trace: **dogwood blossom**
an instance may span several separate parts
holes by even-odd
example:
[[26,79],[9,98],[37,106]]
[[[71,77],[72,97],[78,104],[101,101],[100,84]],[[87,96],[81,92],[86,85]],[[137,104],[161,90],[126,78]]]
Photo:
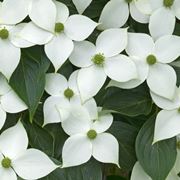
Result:
[[[68,116],[70,109],[72,105],[79,105],[81,104],[81,100],[79,92],[77,85],[77,78],[78,70],[72,73],[68,81],[67,80],[63,75],[56,73],[50,73],[46,75],[46,84],[45,89],[47,93],[51,95],[45,102],[44,105],[44,125],[48,124],[49,123],[54,123],[61,122]],[[92,119],[97,117],[96,107],[96,103],[94,99],[90,99],[90,100],[84,103],[83,106],[84,106],[88,109]]]
[[113,28],[115,29],[109,29],[102,32],[98,37],[96,41],[96,46],[90,42],[86,41],[80,42],[76,42],[74,50],[69,58],[72,64],[79,67],[83,67],[79,70],[77,82],[78,82],[78,86],[82,100],[85,101],[90,98],[97,94],[97,93],[103,85],[106,80],[107,76],[117,81],[125,82],[137,77],[136,67],[134,63],[130,58],[125,55],[119,54],[126,48],[127,44],[127,29],[119,29]]
[[53,163],[44,153],[36,149],[30,148],[32,149],[27,149],[28,145],[28,139],[27,134],[23,126],[19,121],[16,125],[4,131],[0,136],[0,159],[1,163],[0,170],[0,174],[1,180],[17,180],[17,175],[22,178],[25,179],[38,179],[47,175],[58,167],[58,166]]
[[141,23],[148,23],[149,21],[149,15],[143,14],[136,6],[136,0],[110,0],[106,5],[103,10],[100,17],[99,21],[100,25],[99,24],[98,29],[105,30],[103,29],[114,28],[122,27],[127,21],[129,17],[129,14],[131,14],[132,18],[137,21]]
[[28,108],[27,107],[24,102],[20,99],[8,84],[6,79],[5,78],[1,73],[0,76],[0,129],[2,128],[5,122],[6,118],[6,112],[11,113],[16,113],[24,110]]
[[83,0],[85,1],[77,0],[72,0],[76,8],[80,15],[81,14],[82,14],[90,4],[92,1],[93,0]]
[[158,39],[160,37],[164,35],[168,35],[173,33],[175,26],[176,18],[180,19],[180,1],[178,0],[138,0],[136,4],[138,9],[143,13],[148,14],[150,14],[149,29],[151,34],[154,39]]
[[146,80],[149,87],[151,91],[161,96],[169,99],[173,99],[175,94],[176,84],[177,79],[176,74],[174,70],[168,63],[172,62],[177,59],[180,54],[180,49],[178,48],[180,45],[180,37],[173,35],[167,35],[160,38],[154,42],[152,38],[149,35],[141,33],[129,33],[129,40],[128,45],[126,49],[126,52],[135,63],[137,67],[139,78],[135,80],[132,80],[126,83],[111,82],[109,86],[115,86],[127,89],[136,87],[137,86]]
[[63,163],[63,167],[67,167],[76,166],[84,163],[88,161],[93,156],[97,160],[104,163],[113,163],[119,166],[119,146],[117,141],[115,137],[110,134],[105,132],[111,125],[113,121],[113,118],[111,114],[105,114],[99,115],[97,119],[91,119],[88,111],[83,107],[77,106],[71,108],[71,112],[66,120],[62,122],[62,126],[64,130],[70,137],[66,141],[63,147],[62,155]]
[[[88,17],[80,15],[73,15],[69,16],[69,11],[66,5],[57,1],[53,1],[56,6],[55,12],[56,16],[51,17],[48,22],[46,18],[44,21],[38,21],[39,17],[39,13],[35,13],[33,17],[37,19],[36,25],[32,22],[28,23],[21,32],[21,36],[26,40],[32,43],[41,45],[45,43],[45,52],[48,57],[54,66],[56,72],[68,58],[73,50],[74,46],[73,40],[76,41],[81,41],[87,38],[93,31],[97,25],[97,23],[88,18]],[[46,28],[45,24],[46,24],[51,25],[51,28]],[[43,22],[44,26],[40,24]],[[39,26],[43,28],[41,28],[37,27]]]

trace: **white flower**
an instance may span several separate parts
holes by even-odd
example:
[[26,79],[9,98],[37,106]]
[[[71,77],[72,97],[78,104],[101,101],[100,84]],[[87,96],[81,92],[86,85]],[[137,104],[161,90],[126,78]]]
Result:
[[[78,70],[72,73],[68,81],[66,79],[63,75],[56,73],[50,73],[46,75],[46,84],[45,89],[47,93],[51,95],[45,102],[44,105],[44,125],[48,124],[49,123],[54,123],[61,122],[66,119],[69,113],[69,108],[72,106],[80,105],[81,101],[78,88],[77,85],[77,78]],[[90,99],[90,100],[84,103],[83,106],[85,106],[89,111],[91,115],[91,118],[96,118],[97,116],[96,107],[96,103],[94,99]]]
[[101,14],[99,21],[100,25],[99,24],[98,29],[105,30],[103,29],[114,28],[122,27],[127,21],[129,17],[129,14],[131,14],[132,18],[137,21],[141,23],[148,23],[149,21],[149,15],[144,14],[136,8],[136,0],[110,0],[105,6]]
[[136,67],[133,61],[128,57],[124,55],[120,54],[127,46],[127,29],[108,29],[101,33],[98,37],[96,41],[96,46],[90,42],[86,41],[82,42],[76,42],[74,50],[69,59],[70,59],[71,63],[78,67],[82,67],[78,74],[78,85],[80,92],[81,97],[83,101],[87,100],[97,94],[97,93],[103,85],[106,80],[107,76],[117,81],[121,82],[125,82],[137,77]]
[[180,54],[180,37],[173,35],[167,35],[160,38],[154,42],[152,38],[149,35],[141,33],[129,33],[129,41],[126,50],[127,53],[130,57],[136,64],[139,76],[139,79],[130,81],[126,83],[111,82],[109,86],[115,86],[127,89],[136,87],[146,80],[149,87],[151,91],[161,96],[172,100],[175,94],[177,76],[174,70],[168,63],[172,62],[178,58]]
[[19,63],[21,54],[20,51],[20,47],[28,47],[32,45],[33,44],[23,41],[20,37],[16,37],[19,30],[20,31],[21,26],[14,26],[21,21],[27,16],[28,12],[28,7],[26,3],[27,0],[17,0],[16,3],[16,8],[14,8],[14,2],[10,0],[6,0],[2,2],[0,2],[0,52],[0,72],[4,74],[5,75],[7,79],[9,79]]
[[80,0],[72,0],[76,8],[80,15],[81,14],[82,14],[90,4],[92,1],[93,0],[82,0],[84,1]]
[[[52,17],[48,20],[43,18],[45,17],[43,15],[39,9],[40,12],[33,13],[33,22],[30,22],[21,32],[21,36],[26,40],[32,43],[41,45],[45,43],[45,51],[48,57],[52,63],[56,72],[68,58],[73,50],[74,46],[73,40],[77,41],[81,41],[87,38],[93,31],[98,24],[85,16],[79,15],[73,15],[69,16],[69,11],[66,5],[56,1],[54,1],[54,5],[56,8],[51,12],[55,12],[55,16]],[[45,7],[42,11],[46,13],[46,8],[50,8],[43,2]],[[52,26],[50,27],[46,27],[46,24]],[[36,21],[36,25],[32,23]]]
[[[146,173],[142,167],[139,162],[136,162],[136,163],[133,168],[133,170],[131,176],[131,180],[152,180],[152,178],[147,174]],[[180,180],[180,178],[177,174],[173,168],[166,179],[167,180]]]
[[8,84],[7,81],[4,76],[0,74],[0,129],[2,128],[5,122],[6,118],[6,112],[11,113],[16,113],[24,110],[28,108],[27,107],[24,102],[20,99]]
[[69,116],[66,120],[62,122],[62,126],[64,130],[70,137],[66,141],[63,147],[62,155],[63,163],[63,167],[67,167],[76,166],[87,162],[93,156],[97,160],[104,163],[113,163],[119,166],[119,146],[117,141],[115,137],[110,134],[105,132],[111,125],[113,121],[113,117],[111,114],[107,114],[99,115],[98,119],[92,120],[89,115],[88,111],[83,107],[77,106],[71,108],[71,112]]
[[169,35],[173,33],[175,27],[176,17],[179,19],[180,19],[180,1],[178,0],[138,0],[136,4],[139,10],[146,14],[150,14],[149,29],[151,34],[154,39],[158,39],[160,37],[164,35]]
[[28,139],[27,134],[23,126],[19,121],[16,125],[4,131],[0,136],[0,174],[1,180],[17,180],[17,175],[22,178],[27,180],[32,179],[38,179],[47,175],[57,168],[58,166],[53,163],[44,153],[36,149],[27,149],[28,145]]
[[158,114],[156,118],[154,134],[154,143],[158,141],[171,138],[180,134],[180,89],[176,87],[176,91],[175,96],[173,100],[169,100],[165,98],[159,96],[151,92],[151,95],[154,102],[161,108],[164,108]]

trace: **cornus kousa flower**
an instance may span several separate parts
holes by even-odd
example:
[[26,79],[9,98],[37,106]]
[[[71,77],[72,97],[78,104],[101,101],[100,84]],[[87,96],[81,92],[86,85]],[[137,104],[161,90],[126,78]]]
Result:
[[132,18],[137,21],[141,23],[148,23],[149,21],[149,15],[143,14],[136,6],[136,0],[110,0],[106,5],[103,10],[100,17],[99,21],[100,25],[99,24],[98,29],[104,30],[104,29],[121,27],[126,23],[129,17],[129,14],[131,14]]
[[[45,44],[45,52],[48,57],[54,66],[56,72],[70,55],[73,50],[74,46],[73,40],[77,41],[81,41],[87,38],[93,31],[98,24],[87,17],[80,15],[75,15],[69,16],[69,11],[66,5],[56,1],[53,1],[54,7],[50,13],[52,15],[47,22],[47,19],[44,19],[43,14],[41,14],[41,11],[33,13],[33,22],[28,23],[21,32],[21,36],[26,40],[32,43],[39,44]],[[44,9],[43,12],[47,13],[45,10],[50,7],[46,6],[44,8],[45,3],[43,1],[44,5],[43,4]],[[51,27],[46,27],[48,23]]]
[[27,134],[24,128],[20,122],[19,122],[14,126],[4,131],[0,136],[0,169],[0,176],[2,180],[17,180],[17,175],[22,178],[27,180],[32,179],[38,179],[47,175],[57,168],[58,166],[53,163],[44,153],[36,149],[27,149],[28,145],[28,139]]
[[63,147],[62,155],[63,163],[63,167],[67,167],[76,166],[84,163],[88,161],[93,156],[97,160],[104,163],[113,163],[119,166],[119,159],[118,155],[119,147],[118,143],[115,137],[110,134],[105,132],[111,125],[113,121],[113,118],[111,114],[104,114],[100,115],[97,119],[92,120],[89,115],[88,111],[83,107],[77,106],[71,108],[71,112],[66,120],[62,122],[62,126],[64,130],[70,137],[66,141]]
[[98,37],[96,41],[96,46],[90,42],[86,41],[80,42],[75,42],[75,48],[73,52],[70,57],[71,63],[79,67],[83,68],[79,71],[77,80],[78,86],[82,100],[82,102],[94,96],[100,89],[103,85],[106,80],[107,76],[117,81],[121,82],[125,82],[137,77],[136,67],[133,61],[128,57],[119,53],[125,49],[127,45],[127,29],[108,29],[101,33]]
[[0,76],[0,129],[2,128],[5,122],[6,118],[6,112],[11,113],[16,113],[24,110],[28,108],[27,107],[24,102],[20,99],[8,84],[6,79],[5,78],[1,73]]
[[72,0],[76,8],[80,15],[81,14],[82,14],[90,4],[92,1],[93,0],[83,0],[85,1],[77,0]]
[[126,51],[130,57],[136,64],[137,70],[140,77],[136,80],[132,80],[126,83],[111,82],[108,86],[115,86],[126,89],[133,88],[137,86],[146,80],[149,87],[152,92],[156,94],[169,99],[173,99],[175,94],[176,84],[177,79],[176,74],[174,70],[168,63],[173,62],[180,54],[180,49],[178,48],[180,45],[180,37],[172,35],[167,35],[160,38],[154,42],[152,38],[149,35],[141,33],[129,33],[128,44]]
[[[63,75],[56,73],[50,73],[46,75],[46,84],[45,89],[47,93],[51,95],[45,102],[44,105],[44,125],[48,124],[49,123],[54,123],[61,122],[68,116],[70,109],[71,106],[81,105],[81,101],[78,88],[77,85],[77,77],[78,71],[74,71],[71,75],[68,81],[67,80]],[[96,105],[96,103],[94,99],[90,99],[90,100],[84,103],[83,106],[85,106],[88,110],[92,119],[93,119],[97,118]]]
[[160,37],[164,35],[171,34],[173,33],[175,26],[176,18],[180,19],[180,1],[178,0],[138,0],[136,4],[139,10],[143,13],[147,14],[151,14],[149,24],[149,28],[150,32],[154,39],[158,39]]

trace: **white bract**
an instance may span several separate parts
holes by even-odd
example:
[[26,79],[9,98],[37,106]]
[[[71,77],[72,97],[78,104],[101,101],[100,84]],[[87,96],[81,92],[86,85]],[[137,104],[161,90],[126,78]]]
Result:
[[103,29],[114,28],[122,27],[127,21],[129,17],[129,15],[131,15],[133,19],[141,23],[148,23],[149,21],[149,15],[143,14],[136,6],[136,0],[110,0],[106,5],[102,11],[99,21],[100,25],[99,24],[98,29],[105,30]]
[[70,114],[66,120],[62,122],[62,126],[65,132],[70,136],[65,142],[62,153],[63,167],[67,167],[76,166],[87,162],[93,156],[97,160],[104,163],[113,163],[119,166],[119,147],[118,142],[114,136],[109,133],[104,132],[109,129],[113,121],[113,116],[110,114],[103,114],[99,115],[97,119],[91,119],[87,109],[81,106],[77,106],[71,108]]
[[151,36],[141,33],[129,33],[129,41],[126,50],[127,53],[134,62],[135,62],[139,76],[139,78],[135,80],[132,80],[126,83],[110,82],[109,86],[115,86],[123,88],[128,89],[136,87],[142,83],[146,80],[149,87],[152,92],[163,97],[167,98],[172,100],[174,98],[177,78],[174,70],[168,63],[172,62],[178,58],[180,54],[180,37],[173,35],[167,35],[160,38],[154,42]]
[[0,136],[0,174],[1,180],[17,180],[17,175],[22,178],[27,180],[32,179],[38,179],[43,177],[47,175],[57,168],[58,166],[53,163],[49,158],[49,157],[42,152],[36,149],[27,149],[28,145],[28,139],[27,134],[23,126],[19,121],[16,125],[4,131]]
[[[78,70],[72,73],[68,81],[67,80],[63,75],[56,73],[50,73],[46,75],[46,84],[45,89],[47,93],[51,95],[45,102],[44,105],[44,125],[48,124],[49,123],[54,123],[61,122],[66,119],[69,113],[71,105],[72,106],[81,105],[81,101],[78,88],[77,85],[77,78]],[[97,116],[96,107],[96,103],[94,99],[90,99],[90,100],[84,103],[83,106],[84,106],[88,109],[90,113],[92,118],[96,118]]]
[[69,59],[70,59],[71,63],[81,68],[78,74],[78,86],[82,100],[85,101],[90,98],[96,95],[106,81],[107,76],[114,80],[121,82],[125,82],[137,78],[136,66],[132,60],[127,56],[120,53],[126,48],[127,44],[127,29],[108,29],[101,33],[98,37],[96,41],[96,46],[90,42],[86,41],[80,42],[76,42],[74,50]]
[[[68,58],[73,50],[74,46],[73,40],[76,41],[82,41],[86,39],[94,30],[97,25],[98,24],[85,16],[79,15],[73,15],[69,16],[69,11],[66,5],[60,2],[54,1],[53,5],[54,3],[55,8],[52,8],[52,12],[49,14],[56,14],[47,20],[41,14],[41,8],[45,8],[42,11],[47,13],[45,9],[50,9],[48,5],[44,7],[40,5],[37,12],[33,14],[33,22],[28,23],[21,32],[21,36],[26,40],[32,43],[41,45],[45,43],[45,52],[48,57],[52,63],[56,72]],[[51,25],[50,27],[46,27],[47,25]],[[43,2],[45,6],[46,2]],[[35,22],[36,24],[32,23]]]
[[180,18],[180,1],[178,0],[138,0],[136,4],[136,5],[138,8],[143,13],[151,15],[150,18],[149,25],[149,29],[151,34],[154,39],[158,39],[160,37],[164,35],[168,35],[173,33],[175,26],[176,20],[176,16],[179,20]]
[[20,99],[8,84],[6,79],[5,78],[1,73],[0,76],[0,129],[2,128],[6,120],[6,116],[7,116],[6,112],[11,113],[17,113],[22,111],[26,109],[27,109],[27,107],[24,102]]
[[0,72],[5,75],[7,79],[9,79],[19,63],[21,54],[20,51],[20,47],[28,47],[33,45],[21,39],[18,35],[19,31],[21,30],[22,26],[14,26],[20,22],[27,16],[28,12],[28,8],[27,3],[26,5],[27,0],[20,0],[16,1],[16,8],[14,8],[14,2],[10,0],[5,0],[2,2],[0,2],[0,53]]
[[82,14],[90,4],[92,1],[93,0],[82,0],[84,1],[80,0],[72,0],[76,8],[80,15],[81,14]]

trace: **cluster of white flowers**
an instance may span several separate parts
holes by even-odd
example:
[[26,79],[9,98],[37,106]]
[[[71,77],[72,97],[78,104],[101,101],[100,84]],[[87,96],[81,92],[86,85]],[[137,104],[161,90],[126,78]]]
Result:
[[[180,37],[173,34],[175,27],[176,18],[180,20],[180,0],[110,0],[105,6],[99,18],[99,22],[95,22],[86,16],[81,15],[90,4],[92,0],[72,0],[80,14],[70,15],[68,8],[65,4],[54,0],[16,0],[14,8],[14,1],[10,0],[4,0],[0,5],[0,71],[2,74],[0,76],[0,128],[2,128],[6,119],[6,112],[11,113],[17,113],[28,108],[20,98],[19,98],[8,84],[8,81],[18,65],[20,60],[21,54],[20,48],[25,48],[37,45],[44,45],[45,52],[54,67],[55,72],[46,74],[46,82],[45,91],[50,95],[44,103],[44,125],[51,123],[56,123],[61,122],[63,129],[69,136],[63,147],[61,168],[80,165],[88,161],[92,156],[97,160],[104,163],[113,163],[119,166],[119,147],[118,142],[114,136],[106,132],[113,122],[113,117],[108,111],[103,111],[101,107],[98,107],[93,97],[98,93],[105,83],[108,76],[111,80],[107,87],[113,86],[125,89],[129,89],[137,87],[146,80],[153,100],[156,105],[163,109],[158,113],[155,126],[154,143],[158,141],[170,138],[180,134],[180,90],[176,85],[177,81],[177,77],[175,72],[170,63],[176,60],[180,55]],[[34,149],[27,149],[28,143],[27,135],[20,121],[17,125],[4,131],[0,136],[0,158],[1,163],[0,172],[0,179],[5,180],[17,180],[16,174],[25,179],[37,179],[48,174],[58,167],[43,153]],[[130,14],[135,21],[142,23],[149,23],[149,29],[150,35],[143,33],[130,33],[124,26]],[[79,69],[73,72],[68,80],[62,75],[57,72],[67,59]],[[131,180],[144,179],[151,179],[145,173],[137,161],[133,171]],[[102,31],[97,38],[95,46],[93,43],[86,40],[96,28]],[[170,175],[175,178],[179,172],[174,170]],[[22,22],[28,15],[31,22]]]

